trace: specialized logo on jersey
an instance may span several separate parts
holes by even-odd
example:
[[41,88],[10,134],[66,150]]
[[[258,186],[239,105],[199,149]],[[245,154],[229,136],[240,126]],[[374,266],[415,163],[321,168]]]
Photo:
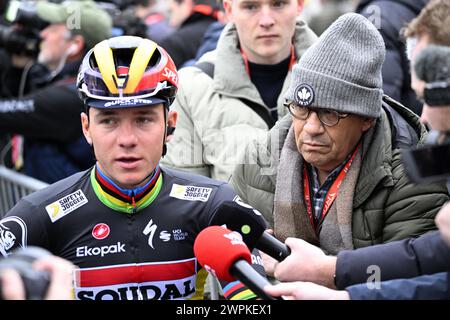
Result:
[[195,294],[196,272],[196,258],[174,261],[153,263],[133,264],[81,269],[78,270],[75,292],[77,299],[104,300],[159,300],[186,299],[191,297]]
[[146,227],[144,228],[143,233],[144,235],[148,235],[149,236],[148,241],[149,246],[153,249],[154,249],[153,242],[153,238],[155,234],[157,228],[157,224],[153,224],[153,220],[151,218],[150,220]]
[[107,224],[103,223],[98,223],[100,224],[95,225],[92,231],[92,234],[95,239],[101,240],[106,238],[110,233],[110,228]]
[[46,206],[45,208],[52,222],[54,222],[65,216],[71,212],[84,205],[88,202],[88,201],[81,189],[75,192],[68,195]]
[[193,201],[199,201],[204,202],[208,201],[210,195],[212,191],[212,188],[199,187],[195,186],[184,186],[176,184],[173,184],[170,194],[171,197],[177,198],[182,200]]
[[20,218],[16,216],[12,216],[2,219],[0,222],[0,250],[1,254],[5,257],[9,255],[14,248],[21,247],[27,247],[27,227],[24,221]]

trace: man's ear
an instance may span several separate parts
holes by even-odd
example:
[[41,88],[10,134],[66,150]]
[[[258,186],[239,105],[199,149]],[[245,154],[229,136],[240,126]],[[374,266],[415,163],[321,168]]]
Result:
[[224,0],[223,2],[223,6],[225,14],[227,21],[232,22],[234,22],[233,19],[232,5],[232,1],[228,0]]
[[75,35],[72,39],[72,43],[68,49],[67,52],[68,55],[74,57],[79,56],[83,54],[83,50],[85,47],[85,40],[83,36],[79,35]]
[[82,129],[83,133],[88,144],[92,145],[92,141],[89,130],[89,119],[87,114],[83,112],[80,116],[81,117],[81,121]]
[[169,142],[172,138],[176,127],[177,117],[178,115],[176,111],[173,110],[169,112],[168,116],[167,127],[167,131],[166,142]]
[[304,7],[304,0],[297,0],[298,5],[297,10],[299,16],[302,12]]
[[377,118],[365,118],[363,124],[362,131],[365,132],[367,131],[375,125],[376,119]]

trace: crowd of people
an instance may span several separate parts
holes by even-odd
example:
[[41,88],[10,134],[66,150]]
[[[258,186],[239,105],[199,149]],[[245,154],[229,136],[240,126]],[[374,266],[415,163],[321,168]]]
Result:
[[[268,232],[291,249],[284,261],[252,247],[251,267],[269,284],[264,289],[269,296],[303,300],[320,299],[359,300],[450,299],[450,182],[444,178],[430,183],[414,182],[402,154],[431,144],[449,144],[450,138],[450,1],[321,1],[324,15],[309,12],[313,1],[293,0],[136,0],[129,3],[85,0],[77,1],[37,1],[30,12],[41,25],[25,33],[31,22],[23,22],[20,4],[13,19],[8,7],[0,34],[0,163],[51,185],[23,198],[0,219],[0,250],[5,260],[15,258],[17,249],[35,246],[48,250],[50,255],[37,259],[30,268],[49,273],[49,288],[40,298],[93,300],[204,299],[208,296],[207,274],[216,275],[209,266],[199,264],[194,252],[195,238],[210,225],[226,200],[253,208],[267,220]],[[2,299],[29,299],[20,271],[0,261]],[[258,294],[238,279],[219,279],[221,297],[232,300],[258,299]],[[120,12],[135,15],[133,29]],[[26,39],[40,43],[32,50],[23,44]],[[232,232],[227,236],[240,242],[243,236]]]

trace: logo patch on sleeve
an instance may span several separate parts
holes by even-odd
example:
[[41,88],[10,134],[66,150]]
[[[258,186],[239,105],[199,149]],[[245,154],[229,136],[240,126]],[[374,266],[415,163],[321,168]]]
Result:
[[0,221],[0,254],[6,257],[15,249],[19,247],[27,247],[27,226],[25,222],[19,217],[15,216],[11,216],[5,218]]
[[45,208],[52,222],[54,222],[65,216],[71,212],[82,206],[88,202],[87,198],[81,190],[77,190],[77,191],[66,196],[46,206]]
[[177,198],[182,200],[193,201],[199,201],[204,202],[208,201],[210,195],[212,190],[212,188],[199,187],[195,186],[184,186],[176,184],[173,184],[170,194],[171,197]]

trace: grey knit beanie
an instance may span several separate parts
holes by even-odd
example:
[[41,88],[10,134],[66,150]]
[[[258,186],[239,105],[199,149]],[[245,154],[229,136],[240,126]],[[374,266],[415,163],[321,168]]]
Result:
[[290,101],[294,100],[301,105],[310,107],[331,109],[344,113],[350,113],[370,117],[380,117],[382,90],[382,79],[381,70],[385,55],[385,47],[384,42],[380,34],[370,21],[361,15],[353,13],[348,13],[340,17],[323,33],[315,44],[309,48],[294,67],[290,86],[285,96]]

